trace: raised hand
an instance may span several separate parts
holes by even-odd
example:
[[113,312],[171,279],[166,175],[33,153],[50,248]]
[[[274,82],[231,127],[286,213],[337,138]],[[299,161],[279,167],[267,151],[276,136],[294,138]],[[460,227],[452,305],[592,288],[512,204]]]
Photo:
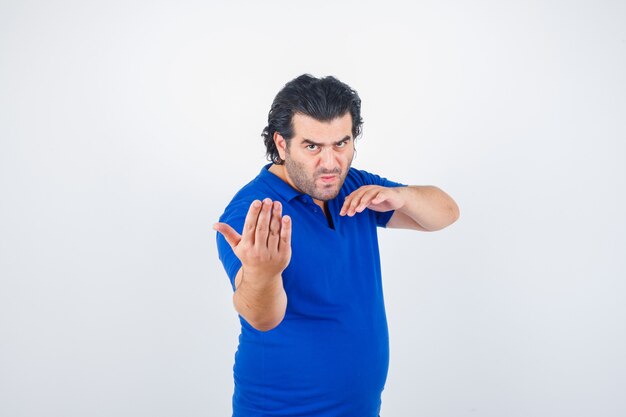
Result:
[[382,212],[400,209],[404,206],[405,200],[398,188],[392,187],[386,187],[374,185],[368,185],[360,187],[347,196],[340,211],[341,216],[347,215],[352,216],[368,208],[375,211]]
[[249,283],[263,286],[268,281],[280,274],[288,266],[291,256],[291,220],[289,216],[282,216],[282,206],[280,202],[267,198],[262,201],[254,200],[248,211],[241,235],[234,230],[231,226],[225,223],[216,223],[213,228],[222,234],[242,264],[242,271]]

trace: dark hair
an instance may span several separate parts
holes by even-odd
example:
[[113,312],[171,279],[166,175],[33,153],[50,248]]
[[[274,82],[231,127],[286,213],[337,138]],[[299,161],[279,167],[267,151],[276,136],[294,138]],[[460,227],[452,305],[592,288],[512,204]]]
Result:
[[268,115],[268,124],[261,133],[266,147],[266,155],[269,161],[280,165],[284,163],[278,153],[274,140],[274,133],[278,132],[288,143],[294,134],[292,121],[293,115],[297,113],[309,116],[319,121],[330,121],[349,112],[352,118],[352,133],[354,140],[360,135],[363,122],[360,114],[361,106],[361,101],[356,91],[332,76],[323,77],[318,79],[308,74],[303,74],[286,84],[275,97]]

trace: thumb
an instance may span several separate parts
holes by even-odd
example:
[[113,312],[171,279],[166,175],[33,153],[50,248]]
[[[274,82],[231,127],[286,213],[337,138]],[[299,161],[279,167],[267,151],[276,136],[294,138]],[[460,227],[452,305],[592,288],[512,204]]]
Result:
[[234,230],[231,226],[225,223],[218,222],[213,225],[213,229],[222,234],[229,245],[234,249],[238,245],[241,240],[241,235]]

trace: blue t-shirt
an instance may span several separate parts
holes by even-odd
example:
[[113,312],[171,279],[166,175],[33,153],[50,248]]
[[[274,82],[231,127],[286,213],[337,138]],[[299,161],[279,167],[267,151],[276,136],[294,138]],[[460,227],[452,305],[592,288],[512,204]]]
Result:
[[[322,417],[378,417],[388,367],[388,332],[383,297],[380,262],[376,227],[386,225],[393,212],[378,213],[368,209],[351,217],[338,215],[346,196],[363,185],[378,185],[393,187],[402,185],[363,171],[351,168],[337,197],[327,202],[334,229],[329,224],[323,212],[308,195],[301,194],[268,170],[267,164],[258,176],[239,191],[219,219],[241,233],[247,212],[253,200],[268,198],[282,202],[284,214],[292,218],[292,258],[282,275],[288,301],[284,320],[275,328],[266,332],[257,331],[240,316],[241,330],[234,368],[233,417],[299,416]],[[217,240],[219,256],[234,288],[234,280],[241,264],[222,235],[218,233]]]

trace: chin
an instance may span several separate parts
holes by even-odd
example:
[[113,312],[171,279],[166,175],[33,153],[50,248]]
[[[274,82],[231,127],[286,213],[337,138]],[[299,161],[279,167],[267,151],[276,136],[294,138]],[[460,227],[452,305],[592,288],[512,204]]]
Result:
[[322,192],[318,194],[319,197],[315,199],[317,199],[321,201],[328,201],[333,199],[336,198],[339,193],[339,189],[336,190],[331,191],[333,192]]

